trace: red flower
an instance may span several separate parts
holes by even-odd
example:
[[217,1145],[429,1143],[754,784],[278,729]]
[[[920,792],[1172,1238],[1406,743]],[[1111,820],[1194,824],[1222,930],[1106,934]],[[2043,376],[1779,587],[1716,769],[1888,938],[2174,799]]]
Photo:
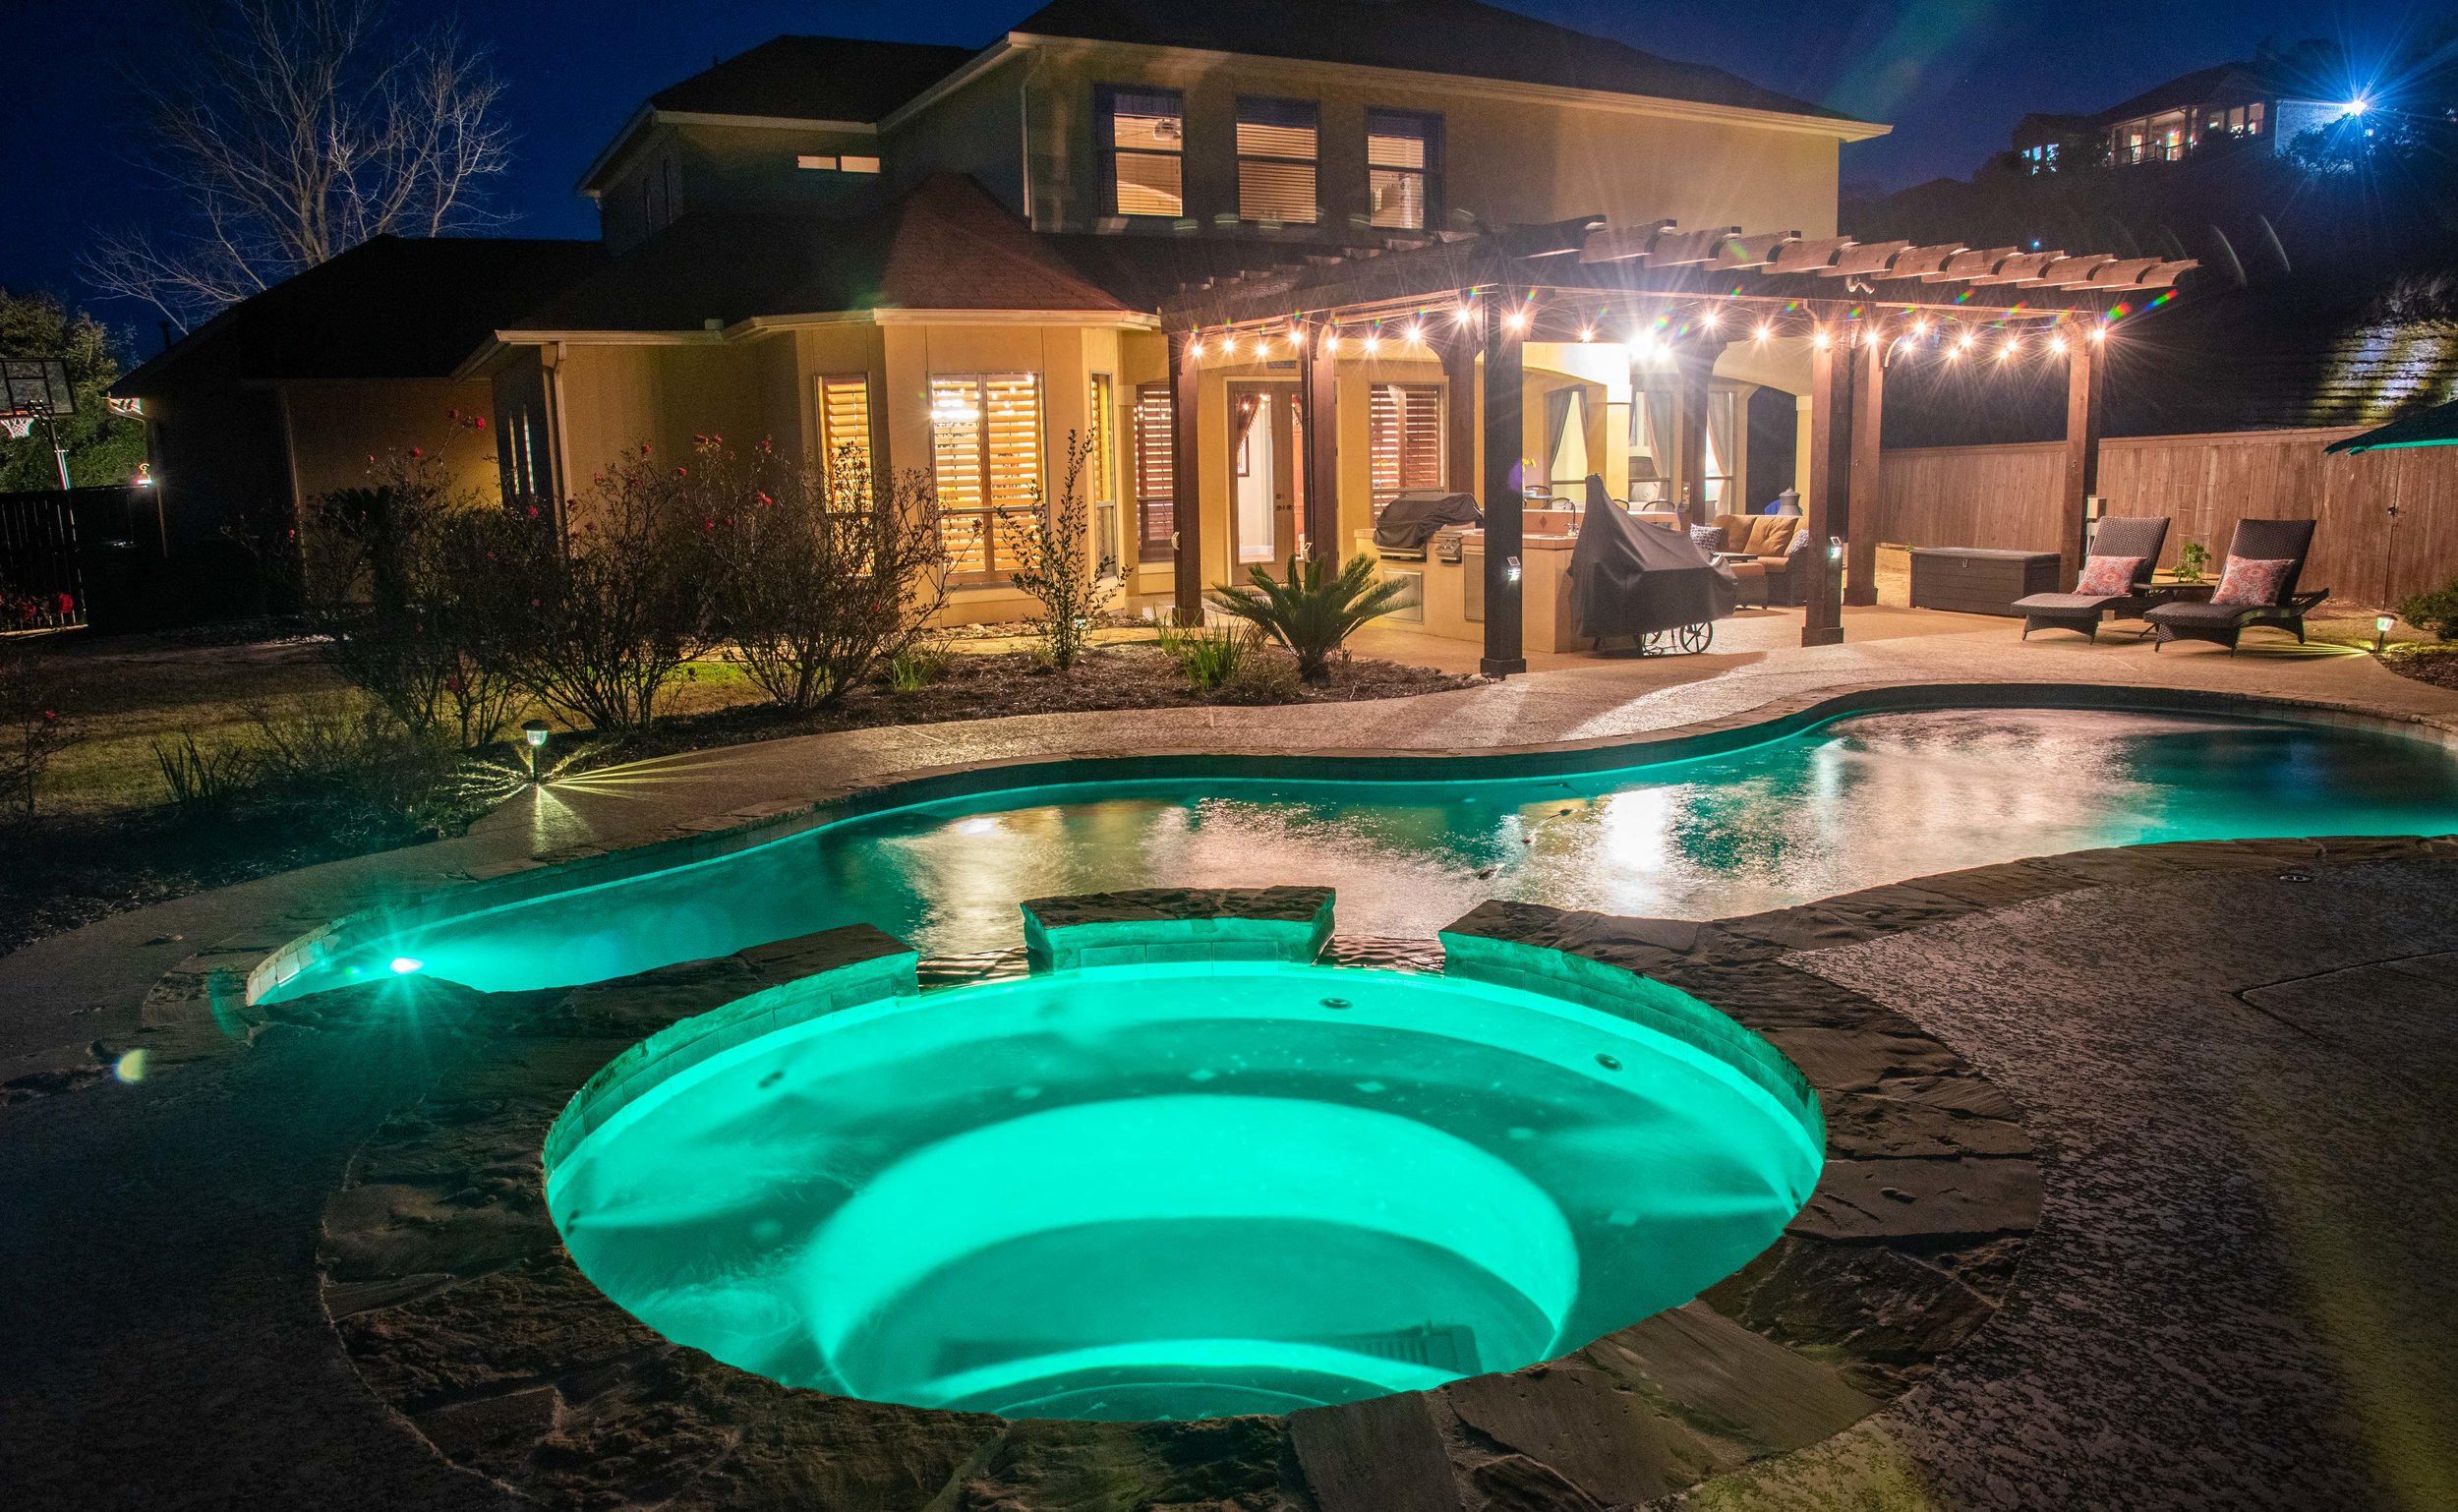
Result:
[[651,455],[651,447],[649,443],[644,441],[640,446],[641,455],[645,457]]
[[527,509],[527,513],[530,518],[535,518],[539,516],[540,512],[539,508],[534,504],[530,504]]
[[773,500],[771,496],[763,492],[761,492],[756,494],[759,503],[763,505],[773,504]]
[[46,722],[54,722],[58,718],[54,710],[44,709],[41,714],[42,720]]
[[410,450],[410,455],[414,458],[423,458],[423,449],[417,446],[413,446]]

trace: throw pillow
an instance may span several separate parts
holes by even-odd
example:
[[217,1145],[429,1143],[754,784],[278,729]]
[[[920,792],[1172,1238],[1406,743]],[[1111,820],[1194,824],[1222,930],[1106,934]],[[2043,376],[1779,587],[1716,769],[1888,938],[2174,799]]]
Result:
[[1795,530],[1786,546],[1785,555],[1791,556],[1801,554],[1809,548],[1811,538],[1807,530]]
[[2088,557],[2077,581],[2075,593],[2080,596],[2122,596],[2130,593],[2136,573],[2144,559],[2138,556],[2092,555]]
[[1727,531],[1724,526],[1704,525],[1691,525],[1689,529],[1689,535],[1694,545],[1711,554],[1726,551]]
[[2275,606],[2279,601],[2281,588],[2295,562],[2291,559],[2253,559],[2231,555],[2227,560],[2221,582],[2209,602],[2218,606]]

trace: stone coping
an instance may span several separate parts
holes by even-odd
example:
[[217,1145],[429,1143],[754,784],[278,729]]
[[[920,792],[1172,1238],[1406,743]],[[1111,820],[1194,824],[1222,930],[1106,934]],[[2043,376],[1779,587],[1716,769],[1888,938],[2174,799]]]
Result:
[[729,814],[676,837],[609,852],[589,847],[551,859],[533,858],[497,873],[335,918],[270,951],[246,971],[245,1002],[261,1004],[304,970],[403,930],[732,855],[845,820],[927,802],[1085,783],[1218,777],[1411,782],[1560,776],[1699,759],[1778,739],[1848,715],[1957,708],[2102,709],[2288,719],[2396,733],[2458,748],[2458,729],[2320,701],[2127,684],[1996,682],[1913,682],[1866,686],[1771,702],[1742,714],[1643,736],[1438,753],[1340,748],[1248,755],[1199,751],[979,762],[912,772],[860,785],[822,801]]
[[[1196,1504],[1261,1508],[1294,1483],[1318,1512],[1397,1512],[1483,1504],[1592,1509],[1663,1497],[1713,1474],[1825,1439],[1875,1409],[1994,1312],[2037,1210],[2037,1168],[2012,1107],[1951,1050],[1846,990],[1781,964],[1782,945],[1702,927],[1489,903],[1442,932],[1446,970],[1564,998],[1660,1027],[1735,1065],[1834,1137],[1812,1198],[1767,1252],[1708,1294],[1542,1366],[1289,1417],[1152,1424],[1037,1423],[888,1406],[779,1386],[654,1335],[578,1275],[546,1212],[543,1170],[605,1118],[593,1106],[776,1023],[911,988],[912,954],[862,926],[590,986],[484,996],[442,983],[377,984],[347,995],[407,989],[457,1002],[470,1052],[418,1106],[389,1118],[328,1203],[321,1258],[327,1309],[362,1379],[449,1459],[551,1505],[657,1499],[674,1507],[736,1504],[830,1489],[813,1504],[925,1508],[996,1504],[1020,1512],[1128,1503],[1165,1484]],[[1042,915],[1184,950],[1200,907],[1238,909],[1281,929],[1328,924],[1328,890],[1274,889],[1198,897],[1171,890],[1036,901]],[[1748,1029],[1688,995],[1685,961],[1747,972]],[[1230,930],[1212,942],[1234,958],[1255,943]]]
[[1029,900],[1023,904],[1027,962],[1034,972],[1174,960],[1271,960],[1308,963],[1320,956],[1332,933],[1334,890],[1316,886],[1219,889],[1151,888]]

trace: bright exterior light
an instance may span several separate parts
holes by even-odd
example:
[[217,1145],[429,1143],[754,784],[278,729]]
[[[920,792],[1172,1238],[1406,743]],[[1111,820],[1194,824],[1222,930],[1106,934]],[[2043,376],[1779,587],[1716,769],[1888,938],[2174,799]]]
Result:
[[1529,320],[1528,312],[1524,309],[1511,311],[1505,318],[1506,327],[1515,332],[1522,331],[1527,327]]
[[1190,356],[1199,359],[1203,355],[1204,343],[1199,338],[1190,343]]
[[424,961],[418,959],[404,956],[393,958],[389,963],[390,968],[394,973],[403,975],[416,973],[423,969]]
[[1506,558],[1505,569],[1505,575],[1506,581],[1514,583],[1521,581],[1522,575],[1522,565],[1519,557],[1514,555]]
[[1470,323],[1474,316],[1473,309],[1467,305],[1463,305],[1456,310],[1455,320],[1457,324],[1464,327]]
[[2016,339],[2009,337],[1999,349],[1998,357],[2001,362],[2009,360],[2016,355],[2019,348]]
[[1755,332],[1755,339],[1760,342],[1770,340],[1773,334],[1772,323],[1763,321],[1757,325]]
[[1288,332],[1286,338],[1289,345],[1294,348],[1303,345],[1303,333],[1300,327],[1293,325]]
[[2091,338],[2094,342],[2102,342],[2107,338],[2109,326],[2103,322],[2092,327],[2090,334]]
[[1718,328],[1721,319],[1721,312],[1710,306],[1701,316],[1701,324],[1706,329],[1712,331]]
[[1413,321],[1408,329],[1407,338],[1412,344],[1422,342],[1424,335],[1424,329],[1422,321]]
[[2395,615],[2383,612],[2375,617],[2375,640],[2374,649],[2377,654],[2385,649],[2386,637],[2395,624]]
[[1595,329],[1591,326],[1583,326],[1580,331],[1578,337],[1579,342],[1583,344],[1592,343],[1595,337]]
[[1369,334],[1363,341],[1363,349],[1367,355],[1372,356],[1378,352],[1380,341],[1378,334]]
[[1962,351],[1970,349],[1975,343],[1975,337],[1967,332],[1959,338],[1956,350]]
[[1925,337],[1928,330],[1928,323],[1925,319],[1915,320],[1912,328],[1912,334],[1916,337]]
[[2344,108],[2347,115],[2352,116],[2361,116],[2367,113],[2370,107],[2369,99],[2361,94],[2347,102]]
[[1820,350],[1827,350],[1832,344],[1832,336],[1828,331],[1822,328],[1813,335],[1813,344]]
[[522,728],[525,740],[530,747],[537,748],[546,745],[550,736],[550,727],[545,721],[533,719],[523,723]]
[[2052,352],[2061,355],[2065,354],[2069,348],[2066,338],[2061,334],[2051,338],[2049,345]]

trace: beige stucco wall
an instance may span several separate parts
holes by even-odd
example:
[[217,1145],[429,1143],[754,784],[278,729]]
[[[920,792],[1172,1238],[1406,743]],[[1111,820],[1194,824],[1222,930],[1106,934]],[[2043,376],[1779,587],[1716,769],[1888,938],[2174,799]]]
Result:
[[595,476],[615,459],[632,454],[646,441],[657,456],[686,457],[697,435],[717,435],[751,444],[764,437],[770,407],[762,401],[762,344],[653,344],[570,343],[563,346],[556,370],[568,478],[572,492],[585,497]]
[[1839,138],[1834,134],[1749,119],[1700,119],[1672,103],[1551,97],[1529,88],[1280,60],[1213,57],[1088,43],[1034,47],[1026,91],[1024,160],[1032,166],[1031,212],[1038,229],[1088,230],[1103,212],[1092,133],[1092,90],[1097,84],[1149,85],[1184,90],[1188,115],[1185,173],[1190,214],[1206,224],[1237,205],[1234,137],[1235,100],[1241,94],[1311,99],[1320,104],[1319,189],[1325,231],[1350,232],[1349,216],[1366,210],[1365,113],[1370,106],[1424,111],[1443,116],[1445,210],[1464,210],[1490,224],[1543,223],[1588,213],[1631,225],[1668,216],[1691,228],[1734,223],[1748,230],[1834,233]]
[[[484,381],[457,383],[441,378],[354,381],[289,381],[278,386],[291,471],[294,504],[336,490],[370,486],[389,455],[416,447],[441,468],[452,489],[494,502],[500,496],[493,425],[491,384]],[[464,423],[471,417],[486,417],[490,428],[482,431]]]

